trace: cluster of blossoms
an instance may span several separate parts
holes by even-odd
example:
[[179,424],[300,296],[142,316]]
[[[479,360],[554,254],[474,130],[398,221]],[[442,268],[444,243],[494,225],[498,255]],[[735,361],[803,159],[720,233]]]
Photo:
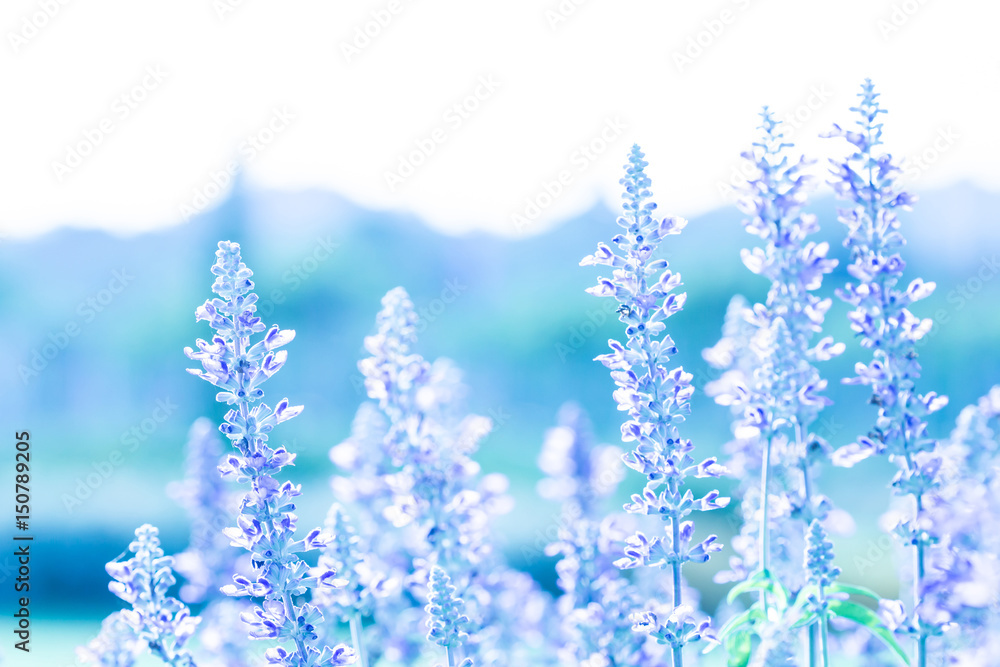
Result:
[[365,348],[372,355],[359,363],[370,398],[378,402],[389,423],[386,441],[395,471],[384,477],[395,501],[383,513],[398,528],[414,523],[420,525],[433,562],[449,570],[482,562],[489,558],[492,546],[488,538],[489,505],[483,501],[505,491],[506,480],[496,476],[486,479],[483,490],[469,488],[479,473],[479,466],[469,456],[492,428],[491,420],[476,415],[460,416],[454,414],[455,395],[462,391],[454,368],[448,361],[432,365],[411,350],[416,340],[417,313],[403,288],[395,288],[384,297],[377,321],[378,333],[365,339]]
[[928,525],[946,525],[948,533],[929,549],[924,581],[922,617],[949,629],[937,648],[953,655],[956,664],[985,665],[995,661],[1000,649],[1000,506],[1000,386],[996,386],[976,404],[963,409],[950,439],[940,444],[942,464],[938,476],[938,486],[924,499]]
[[[458,596],[449,576],[441,568],[434,566],[431,570],[428,585],[428,602],[426,610],[430,617],[428,621],[429,632],[427,636],[428,640],[446,649],[448,667],[456,667],[455,655],[468,638],[466,631],[472,623],[464,613],[465,607],[464,601]],[[473,667],[474,661],[470,658],[464,658],[457,667]]]
[[647,664],[658,655],[655,644],[647,637],[632,631],[631,612],[656,604],[640,595],[638,586],[627,580],[613,563],[625,537],[616,516],[607,516],[600,503],[614,492],[623,476],[620,447],[596,444],[588,418],[579,406],[569,403],[560,408],[557,427],[548,430],[539,459],[539,466],[546,475],[538,486],[539,496],[561,503],[557,539],[545,548],[546,555],[560,557],[556,567],[559,587],[564,593],[557,601],[561,638],[557,654],[562,664],[581,664],[587,667]]
[[[185,646],[194,633],[199,621],[182,602],[167,595],[167,591],[176,583],[172,570],[173,558],[165,555],[160,546],[157,528],[145,523],[135,531],[136,538],[129,546],[129,550],[136,555],[125,561],[111,561],[105,568],[114,580],[109,585],[110,591],[132,606],[107,621],[103,630],[111,646],[113,659],[127,662],[130,656],[134,657],[133,647],[136,642],[147,645],[150,652],[167,664],[176,667],[195,667],[195,662]],[[107,660],[106,653],[98,659]],[[133,637],[127,636],[130,629]]]
[[678,352],[669,335],[663,335],[664,321],[682,309],[687,295],[672,293],[681,283],[680,275],[669,271],[666,260],[653,257],[663,237],[680,233],[688,221],[677,217],[655,218],[643,152],[635,145],[625,166],[623,214],[616,222],[624,231],[613,238],[621,255],[601,242],[596,253],[582,259],[581,265],[605,265],[613,268],[612,278],[599,277],[597,285],[587,290],[591,295],[614,298],[619,304],[619,320],[626,325],[626,344],[610,339],[611,352],[597,358],[608,368],[618,388],[613,394],[619,409],[630,417],[621,427],[622,441],[635,447],[622,458],[627,466],[645,475],[647,482],[641,494],[635,494],[625,508],[629,513],[658,516],[665,522],[665,535],[648,538],[641,531],[628,538],[625,556],[616,563],[625,569],[642,566],[671,569],[673,600],[668,615],[648,610],[635,617],[635,630],[648,633],[671,648],[674,667],[682,666],[684,645],[712,636],[708,620],[696,620],[693,608],[682,601],[682,564],[689,562],[705,563],[720,547],[714,534],[695,542],[693,521],[684,520],[694,512],[724,508],[729,501],[713,490],[697,500],[690,490],[683,489],[686,477],[719,477],[725,470],[712,457],[699,463],[692,458],[693,444],[681,436],[678,426],[690,412],[689,400],[693,392],[692,376],[680,367],[668,369],[669,358]]
[[[219,296],[208,301],[196,311],[197,320],[207,320],[216,333],[211,343],[198,339],[196,351],[186,347],[187,356],[202,363],[202,369],[190,371],[220,389],[216,399],[231,406],[220,429],[229,438],[237,453],[229,455],[219,468],[223,476],[251,486],[241,501],[236,526],[223,530],[233,544],[249,551],[255,566],[254,578],[238,574],[222,591],[228,595],[263,598],[263,602],[242,616],[254,639],[289,642],[267,650],[268,663],[288,667],[333,667],[354,662],[354,651],[346,645],[316,646],[317,628],[323,621],[322,612],[312,603],[295,601],[310,589],[335,588],[344,584],[331,569],[311,569],[297,554],[326,547],[332,537],[314,528],[302,540],[294,540],[297,520],[294,501],[301,489],[290,482],[281,483],[274,478],[284,466],[292,464],[295,456],[283,447],[271,448],[267,439],[275,426],[300,414],[302,407],[290,407],[287,399],[282,399],[273,409],[263,402],[262,384],[283,367],[288,353],[279,349],[293,339],[295,333],[273,326],[269,331],[257,315],[250,271],[242,261],[238,243],[220,242],[212,272],[217,276],[212,290]],[[264,337],[254,343],[251,339],[262,332]]]
[[927,435],[927,416],[947,405],[947,399],[933,392],[917,394],[914,386],[921,373],[916,351],[919,340],[930,330],[933,321],[913,316],[908,307],[931,294],[936,284],[915,278],[904,289],[899,286],[906,266],[898,251],[905,244],[896,210],[909,208],[916,198],[901,189],[898,180],[900,169],[889,154],[877,154],[876,150],[882,143],[881,107],[870,79],[862,85],[859,106],[851,108],[858,116],[855,131],[835,126],[830,136],[843,137],[855,150],[847,159],[833,162],[833,184],[839,195],[854,205],[840,211],[840,220],[849,228],[845,244],[853,258],[848,270],[855,282],[849,283],[837,294],[853,308],[848,318],[863,346],[872,350],[872,362],[855,364],[856,375],[844,382],[870,386],[872,393],[871,402],[878,407],[878,416],[872,432],[836,452],[835,462],[848,467],[874,454],[885,455],[900,467],[892,485],[898,497],[911,497],[913,508],[902,514],[894,530],[905,544],[913,547],[912,597],[910,614],[904,619],[895,618],[891,623],[899,632],[916,637],[918,667],[928,664],[927,641],[944,629],[923,602],[926,592],[927,550],[946,536],[946,525],[932,522],[925,508],[925,497],[938,486],[941,458],[936,441]]
[[543,618],[544,597],[529,576],[507,568],[494,548],[491,536],[491,518],[510,509],[506,478],[498,474],[483,475],[471,456],[493,425],[486,417],[463,414],[460,408],[465,392],[459,371],[447,359],[430,363],[414,352],[418,316],[406,292],[398,287],[386,294],[376,320],[377,332],[365,339],[365,348],[371,355],[359,363],[369,398],[378,403],[376,412],[369,403],[360,408],[351,438],[333,449],[330,458],[351,473],[350,479],[336,478],[333,486],[364,506],[370,529],[361,537],[366,555],[361,568],[353,567],[359,582],[376,574],[382,584],[370,610],[376,622],[365,643],[372,646],[371,654],[385,654],[396,661],[414,660],[423,650],[418,633],[433,567],[446,571],[467,607],[469,637],[462,649],[478,661],[501,665],[516,659],[517,652],[507,649],[517,638],[542,636],[537,627]]
[[135,631],[122,616],[122,612],[114,612],[104,619],[99,634],[85,646],[78,647],[76,651],[77,656],[82,663],[102,667],[132,667],[144,648]]
[[[744,220],[745,231],[763,240],[764,246],[741,252],[746,268],[770,281],[766,302],[749,307],[741,297],[733,298],[727,313],[723,340],[702,354],[707,361],[723,373],[705,389],[721,405],[730,406],[737,418],[734,426],[735,440],[726,446],[731,459],[727,464],[741,479],[743,526],[733,542],[737,555],[730,560],[730,571],[717,574],[716,582],[745,581],[755,572],[762,572],[797,594],[810,578],[803,556],[807,549],[807,538],[831,512],[830,500],[816,491],[816,465],[825,459],[830,446],[812,429],[822,409],[831,403],[821,394],[826,385],[814,364],[842,353],[845,347],[828,337],[814,340],[833,301],[816,296],[824,276],[832,271],[837,262],[826,257],[830,246],[807,240],[820,229],[815,216],[802,213],[811,180],[803,171],[809,163],[803,158],[793,160],[779,122],[766,107],[762,110],[759,140],[743,156],[752,170],[739,206],[749,217]],[[788,647],[793,639],[774,630],[795,631],[778,623],[770,626],[769,646]],[[810,630],[810,655],[816,654],[816,630]],[[819,623],[818,634],[826,633],[825,619]],[[768,592],[760,595],[765,606]]]
[[[708,664],[689,646],[706,639],[705,653],[722,645],[730,667],[829,666],[834,651],[861,667],[911,662],[899,639],[913,639],[917,667],[946,659],[956,665],[992,667],[1000,642],[1000,385],[962,413],[950,440],[938,442],[927,435],[927,417],[947,402],[935,394],[917,395],[916,345],[932,325],[910,314],[909,305],[931,294],[934,284],[915,279],[903,290],[898,210],[914,200],[899,189],[894,161],[873,152],[881,143],[880,109],[872,84],[864,83],[857,130],[835,129],[856,151],[835,166],[836,189],[855,204],[839,216],[847,226],[852,282],[837,293],[851,306],[850,324],[873,358],[845,382],[870,386],[879,415],[872,433],[834,451],[819,433],[826,383],[815,366],[846,349],[821,333],[831,300],[817,294],[834,266],[827,244],[808,240],[819,229],[815,217],[802,212],[810,186],[806,159],[793,160],[780,126],[765,107],[758,140],[744,156],[754,169],[743,197],[744,227],[762,243],[741,255],[745,266],[771,283],[765,302],[751,306],[740,296],[728,305],[722,340],[702,354],[720,373],[705,389],[734,415],[734,440],[726,445],[727,464],[696,456],[681,428],[691,411],[692,375],[669,363],[678,352],[664,322],[686,304],[679,277],[657,254],[662,239],[683,230],[685,219],[655,216],[643,152],[633,145],[625,169],[621,233],[579,263],[612,267],[588,293],[615,299],[626,339],[598,358],[611,372],[625,450],[599,443],[582,408],[564,405],[539,454],[539,496],[560,505],[555,538],[544,550],[556,563],[560,594],[554,601],[530,576],[507,565],[493,533],[494,517],[511,509],[504,475],[484,474],[472,456],[494,426],[488,418],[466,413],[460,371],[448,360],[427,361],[415,351],[420,319],[402,287],[386,293],[359,367],[369,399],[359,407],[348,438],[331,448],[333,500],[324,525],[296,540],[298,486],[278,478],[296,454],[267,442],[275,426],[301,413],[284,398],[272,408],[263,402],[262,384],[283,367],[294,332],[265,326],[257,316],[253,282],[236,243],[219,242],[212,297],[195,312],[215,330],[214,337],[184,351],[202,367],[190,372],[218,387],[217,401],[229,407],[220,429],[235,450],[226,456],[208,420],[196,421],[189,436],[186,479],[168,489],[192,518],[190,546],[175,558],[164,556],[155,527],[142,525],[130,547],[133,557],[108,563],[112,591],[131,606],[107,617],[97,638],[77,651],[82,661],[107,667],[132,667],[145,650],[174,667],[233,667],[260,664],[300,667],[430,665],[444,657],[448,667],[554,665],[605,667]],[[911,606],[842,581],[829,534],[851,523],[817,487],[822,463],[851,465],[874,454],[897,462],[895,531],[913,554]],[[717,616],[729,619],[717,630],[683,575],[685,563],[704,563],[721,548],[714,535],[696,539],[693,513],[726,508],[729,498],[688,488],[690,478],[717,478],[733,473],[744,521],[733,541],[734,558],[715,581],[734,584]],[[645,486],[617,513],[605,509],[628,467],[645,476]],[[177,600],[169,595],[177,571],[186,580]],[[229,489],[232,482],[249,487],[238,500]],[[740,608],[734,601],[748,592],[757,600]],[[201,605],[195,618],[184,603]]]

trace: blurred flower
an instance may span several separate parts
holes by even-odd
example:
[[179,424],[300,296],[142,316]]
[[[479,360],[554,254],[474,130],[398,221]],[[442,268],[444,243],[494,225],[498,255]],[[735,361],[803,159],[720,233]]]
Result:
[[77,647],[76,653],[80,661],[85,664],[96,665],[100,667],[132,667],[145,646],[131,625],[122,618],[122,612],[114,612],[103,620],[100,633],[84,647]]
[[187,579],[180,591],[180,598],[189,603],[198,603],[217,596],[219,590],[234,574],[239,553],[231,547],[229,540],[221,531],[232,519],[230,509],[234,504],[225,480],[220,477],[217,467],[222,457],[222,444],[212,423],[207,418],[198,418],[190,428],[187,445],[187,462],[185,479],[168,486],[168,493],[190,514],[192,526],[188,549],[175,556],[175,571]]
[[[111,591],[132,607],[118,613],[118,618],[132,630],[139,641],[147,645],[151,653],[170,665],[177,667],[194,667],[195,663],[191,655],[184,647],[194,633],[200,619],[191,616],[187,607],[177,599],[165,595],[176,582],[172,572],[173,558],[166,556],[160,547],[157,527],[145,523],[135,531],[136,538],[128,547],[135,555],[127,561],[110,561],[105,568],[115,581],[108,584]],[[129,643],[121,643],[123,632],[117,621],[112,620],[105,629],[114,634],[119,642],[117,647],[108,646],[114,652],[125,650]]]
[[605,517],[599,502],[613,492],[622,478],[621,450],[617,447],[596,444],[587,416],[579,406],[568,402],[559,410],[558,425],[547,432],[538,464],[546,476],[538,485],[540,496],[561,502],[557,540],[546,547],[545,555],[561,557],[556,566],[559,586],[564,592],[557,605],[561,623],[557,650],[561,662],[612,666],[646,664],[645,637],[632,631],[631,613],[646,603],[636,587],[624,577],[614,563],[614,552],[620,553],[625,534],[612,517]]
[[925,513],[927,525],[947,525],[948,533],[928,549],[924,596],[920,617],[928,617],[946,630],[939,643],[955,663],[972,667],[985,667],[995,662],[1000,646],[1000,385],[994,387],[976,403],[963,409],[949,440],[942,443],[938,485],[926,498]]

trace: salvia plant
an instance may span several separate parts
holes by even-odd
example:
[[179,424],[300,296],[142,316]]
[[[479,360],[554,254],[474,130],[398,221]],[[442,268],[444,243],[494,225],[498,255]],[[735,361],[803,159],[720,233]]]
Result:
[[850,314],[851,327],[872,354],[870,363],[857,362],[856,375],[845,382],[871,387],[871,402],[879,408],[873,431],[837,451],[837,463],[848,467],[874,454],[885,455],[900,467],[891,484],[896,495],[913,501],[898,519],[894,531],[912,551],[911,598],[906,615],[893,614],[889,620],[896,630],[914,637],[916,664],[921,667],[928,664],[928,641],[946,629],[926,603],[929,548],[947,536],[947,524],[931,522],[932,516],[925,511],[926,499],[938,486],[941,458],[937,441],[927,433],[927,416],[945,406],[947,399],[933,391],[920,395],[915,389],[920,373],[916,344],[931,330],[932,320],[913,315],[908,308],[931,294],[936,284],[915,277],[905,288],[901,285],[906,265],[899,253],[905,242],[896,211],[907,209],[916,199],[899,186],[900,169],[890,154],[879,152],[882,137],[881,106],[871,80],[865,80],[858,105],[851,110],[858,116],[853,131],[836,126],[829,135],[846,139],[854,151],[844,160],[833,160],[833,186],[852,206],[840,211],[840,220],[849,228],[845,244],[851,253],[850,275],[854,280],[837,293],[853,308]]
[[[165,664],[186,667],[481,666],[680,667],[953,665],[994,667],[1000,644],[1000,385],[962,412],[950,437],[934,437],[927,418],[947,402],[934,392],[918,393],[917,349],[932,323],[910,312],[914,303],[932,294],[934,283],[905,277],[900,213],[916,201],[899,184],[899,166],[882,148],[882,108],[871,81],[864,82],[851,128],[834,127],[828,136],[846,139],[851,154],[833,161],[832,186],[849,203],[838,216],[846,226],[849,282],[835,292],[850,308],[849,323],[863,352],[846,384],[867,386],[875,414],[869,433],[846,436],[825,415],[841,408],[827,399],[823,363],[849,350],[824,331],[832,303],[823,286],[837,265],[813,215],[807,212],[813,161],[797,154],[780,123],[766,107],[746,159],[749,177],[738,202],[754,244],[740,256],[767,295],[757,304],[735,295],[726,312],[721,340],[701,353],[713,370],[703,389],[732,415],[732,437],[728,443],[695,443],[687,436],[696,376],[671,360],[682,355],[667,329],[687,301],[680,278],[664,257],[669,236],[680,250],[684,218],[656,215],[644,153],[634,145],[625,163],[623,204],[616,235],[579,263],[609,270],[588,293],[614,300],[624,334],[597,358],[611,373],[614,401],[592,408],[623,413],[618,441],[603,445],[582,406],[564,404],[540,449],[538,495],[559,507],[536,551],[555,560],[555,595],[508,562],[495,519],[512,508],[505,476],[484,472],[474,457],[497,425],[466,410],[468,390],[455,363],[421,357],[416,333],[426,328],[403,287],[384,296],[358,368],[367,395],[346,437],[330,448],[329,510],[323,527],[299,532],[296,505],[303,490],[282,476],[297,454],[271,442],[273,428],[303,412],[286,399],[267,405],[262,385],[283,367],[294,332],[263,324],[251,276],[236,242],[218,243],[212,297],[194,312],[214,333],[185,351],[226,409],[221,425],[199,418],[188,435],[186,476],[167,490],[190,517],[189,545],[175,556],[164,555],[156,527],[141,525],[127,552],[107,564],[111,591],[128,605],[105,618],[98,636],[77,651],[83,664],[130,667],[151,654]],[[852,466],[881,455],[897,466],[882,523],[898,538],[901,599],[884,598],[848,580],[835,542],[855,526],[850,514],[834,506],[823,472],[831,466]],[[733,527],[728,565],[711,570],[710,557],[724,548],[708,528],[720,526],[715,511]],[[725,600],[714,609],[703,605],[694,574],[727,586]],[[628,469],[644,477],[627,502],[614,506]],[[727,513],[728,498],[709,488],[724,483],[737,501],[738,511]]]
[[317,626],[323,622],[323,614],[314,604],[295,600],[309,589],[342,586],[333,569],[311,568],[297,554],[326,546],[332,538],[315,528],[301,540],[294,540],[297,519],[294,500],[301,490],[290,482],[280,482],[274,477],[296,457],[283,447],[271,448],[267,439],[275,426],[300,414],[302,407],[290,407],[287,399],[283,399],[273,408],[264,403],[261,385],[283,367],[288,353],[279,349],[294,338],[294,332],[274,326],[268,329],[255,314],[257,301],[251,272],[242,261],[238,244],[221,242],[212,272],[217,276],[212,289],[218,296],[203,303],[196,313],[197,319],[207,321],[216,333],[211,343],[199,339],[196,350],[185,348],[188,357],[201,362],[202,368],[190,371],[221,389],[215,398],[231,407],[220,430],[229,438],[235,450],[219,468],[223,476],[248,485],[250,489],[242,499],[236,526],[223,529],[232,542],[250,552],[255,565],[253,578],[238,574],[222,590],[226,595],[262,598],[262,602],[240,617],[250,626],[250,637],[279,644],[267,651],[268,663],[296,667],[329,667],[353,663],[355,651],[344,644],[332,648],[318,643]]
[[698,462],[693,457],[694,444],[682,436],[679,426],[690,412],[693,376],[681,367],[669,368],[669,359],[678,352],[670,336],[664,334],[665,320],[682,310],[687,295],[673,293],[681,283],[680,275],[668,269],[666,259],[654,257],[662,239],[681,232],[688,222],[680,217],[654,217],[655,203],[651,201],[650,180],[644,170],[648,164],[638,146],[633,146],[620,183],[624,186],[623,213],[616,222],[623,230],[612,239],[619,253],[601,242],[596,253],[584,258],[580,264],[612,267],[612,277],[600,279],[588,292],[596,296],[614,298],[618,303],[619,320],[625,325],[626,342],[609,341],[611,352],[597,358],[608,368],[618,388],[613,394],[619,409],[629,416],[621,428],[622,441],[635,447],[623,459],[628,466],[644,475],[647,480],[641,494],[635,494],[625,508],[630,513],[658,516],[664,521],[664,536],[647,537],[641,530],[628,538],[624,557],[616,562],[622,568],[646,567],[669,568],[671,573],[672,604],[667,615],[650,610],[638,612],[634,620],[635,630],[648,633],[670,647],[674,667],[683,665],[683,647],[702,638],[714,639],[708,620],[696,618],[695,610],[683,601],[682,567],[687,562],[704,563],[721,548],[713,534],[696,542],[694,521],[684,520],[697,511],[708,511],[727,506],[728,500],[714,490],[699,498],[683,486],[688,476],[717,477],[725,471],[712,457]]
[[730,406],[737,417],[734,427],[735,440],[727,446],[731,466],[744,479],[740,489],[744,519],[729,572],[720,572],[715,580],[740,582],[729,593],[730,602],[739,594],[755,590],[759,599],[746,611],[734,617],[720,632],[733,662],[750,661],[754,651],[751,636],[760,638],[754,659],[762,664],[779,664],[796,659],[799,633],[807,636],[806,659],[810,665],[829,665],[829,621],[834,616],[864,625],[901,654],[898,644],[872,611],[849,600],[829,597],[853,593],[878,601],[878,596],[866,589],[834,583],[837,574],[823,522],[838,523],[831,501],[818,490],[817,468],[829,459],[830,445],[813,429],[823,409],[831,403],[822,393],[826,385],[814,363],[842,354],[845,346],[828,336],[816,340],[832,302],[815,294],[837,262],[827,259],[828,244],[807,240],[819,230],[816,216],[802,213],[810,187],[806,158],[794,158],[781,126],[765,106],[757,142],[743,156],[751,174],[740,200],[746,231],[762,240],[764,246],[742,251],[743,262],[750,271],[771,281],[765,302],[751,306],[736,298],[729,307],[723,341],[703,353],[711,365],[724,372],[706,388],[720,404]]

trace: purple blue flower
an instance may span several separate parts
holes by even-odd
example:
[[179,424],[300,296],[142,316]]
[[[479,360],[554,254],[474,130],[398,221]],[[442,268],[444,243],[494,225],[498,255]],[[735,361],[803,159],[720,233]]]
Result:
[[872,351],[871,362],[856,364],[855,375],[844,382],[871,387],[871,403],[879,408],[874,428],[855,442],[836,451],[834,461],[848,467],[874,454],[885,455],[900,467],[891,485],[898,496],[912,498],[912,509],[899,520],[894,530],[903,543],[913,547],[912,596],[908,626],[915,634],[917,667],[925,667],[928,660],[928,638],[941,632],[940,623],[925,612],[927,551],[935,542],[946,538],[947,525],[932,523],[925,507],[925,497],[937,487],[941,460],[937,442],[927,434],[927,417],[947,404],[947,399],[933,392],[918,394],[915,387],[921,371],[917,358],[917,343],[930,329],[933,321],[916,317],[909,308],[932,293],[936,284],[915,277],[905,288],[901,283],[906,265],[899,253],[905,242],[896,211],[909,209],[916,198],[902,189],[898,180],[900,169],[889,154],[878,152],[883,131],[879,116],[885,113],[870,79],[862,85],[859,104],[851,109],[858,117],[853,130],[835,126],[829,136],[845,138],[855,151],[845,159],[833,161],[833,187],[853,206],[840,210],[840,219],[848,228],[845,244],[851,254],[850,276],[854,279],[837,294],[853,308],[848,318],[863,347]]
[[[433,567],[430,572],[428,587],[428,603],[425,608],[429,615],[427,640],[445,648],[449,667],[455,667],[458,655],[468,638],[468,631],[474,626],[465,612],[465,603],[457,593],[447,573],[439,567]],[[472,667],[473,661],[467,658],[458,663],[458,667]]]
[[[726,447],[733,459],[727,463],[744,480],[740,490],[744,522],[739,536],[732,541],[738,555],[730,560],[730,571],[717,574],[716,581],[745,581],[755,572],[763,572],[796,593],[807,583],[808,573],[803,558],[811,525],[826,518],[831,509],[831,501],[817,491],[816,465],[826,459],[828,444],[812,429],[821,411],[831,402],[823,394],[827,384],[814,364],[840,354],[845,346],[827,337],[816,340],[832,302],[815,294],[837,261],[827,258],[828,244],[808,240],[819,228],[814,215],[802,213],[811,186],[805,158],[794,159],[780,123],[766,106],[762,111],[758,139],[743,156],[752,170],[739,204],[748,217],[744,221],[745,230],[762,241],[764,246],[741,251],[743,262],[750,271],[770,280],[766,301],[750,307],[743,299],[733,299],[727,312],[723,339],[714,347],[704,351],[704,357],[724,374],[705,389],[719,404],[729,406],[738,417],[734,426],[735,440]],[[780,647],[788,643],[777,635],[780,623],[761,634],[762,646]],[[767,609],[771,592],[761,590],[761,604]],[[816,644],[816,636],[810,632],[810,643]],[[784,629],[794,633],[792,623]]]
[[[330,667],[354,663],[354,650],[342,644],[333,648],[319,643],[317,629],[324,619],[318,607],[300,598],[310,589],[337,588],[344,584],[333,571],[312,569],[296,554],[328,546],[331,536],[315,528],[300,540],[294,539],[297,521],[294,499],[301,493],[300,487],[274,478],[285,466],[293,463],[295,456],[284,447],[271,448],[267,439],[275,426],[300,414],[302,407],[291,407],[285,398],[273,408],[264,403],[261,385],[283,367],[288,353],[280,349],[294,338],[294,332],[274,326],[268,330],[256,314],[257,295],[253,291],[252,273],[241,260],[239,244],[222,241],[216,254],[214,292],[218,295],[196,310],[197,320],[207,320],[216,332],[211,344],[198,339],[196,351],[186,347],[187,357],[201,362],[202,368],[189,371],[220,388],[216,399],[231,406],[220,429],[229,438],[237,454],[230,454],[219,469],[223,476],[251,486],[240,504],[236,525],[224,531],[234,544],[249,551],[255,566],[254,576],[234,575],[233,582],[222,589],[226,595],[263,598],[262,603],[240,617],[249,626],[251,638],[280,644],[266,652],[268,663],[288,667]],[[253,337],[263,334],[255,343]]]
[[619,409],[629,416],[621,428],[622,441],[634,446],[623,458],[626,465],[647,477],[645,488],[624,507],[630,513],[658,516],[665,522],[665,535],[648,538],[639,531],[630,540],[618,567],[629,568],[642,566],[670,568],[673,582],[673,609],[665,618],[654,614],[635,624],[637,631],[649,632],[670,645],[675,667],[683,664],[683,646],[706,635],[701,623],[692,621],[692,609],[682,602],[681,568],[685,562],[704,562],[720,548],[715,535],[694,539],[694,524],[684,519],[696,511],[707,511],[724,507],[729,502],[714,490],[698,498],[683,488],[686,477],[718,477],[725,470],[712,458],[699,463],[692,456],[694,445],[682,436],[679,427],[690,413],[690,398],[693,392],[692,375],[679,367],[671,369],[667,364],[677,350],[670,336],[664,334],[666,319],[682,310],[687,295],[674,293],[681,283],[680,275],[668,270],[666,260],[653,257],[663,238],[679,233],[688,222],[678,217],[655,218],[644,155],[637,145],[633,146],[624,172],[623,214],[616,222],[624,231],[612,238],[619,252],[600,242],[597,251],[579,263],[612,267],[611,278],[599,277],[597,285],[587,290],[591,295],[614,298],[619,304],[619,320],[625,325],[626,343],[609,340],[610,353],[597,357],[609,370],[618,388],[613,394]]

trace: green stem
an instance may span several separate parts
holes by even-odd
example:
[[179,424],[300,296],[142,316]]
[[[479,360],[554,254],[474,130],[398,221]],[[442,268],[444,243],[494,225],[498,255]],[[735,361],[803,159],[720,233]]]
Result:
[[446,646],[446,651],[447,661],[448,667],[456,667],[457,662],[456,661],[456,657],[450,646]]
[[[762,463],[761,486],[762,519],[760,529],[760,566],[763,571],[769,571],[770,556],[769,521],[769,512],[768,493],[770,477],[770,465],[773,437],[773,433],[769,432]],[[768,613],[768,600],[766,591],[761,590],[760,597],[766,619]]]
[[[925,554],[923,538],[919,538],[915,547],[915,573],[913,585],[914,611],[914,620],[918,627],[917,654],[917,667],[927,667],[927,635],[919,618],[918,609],[922,599],[922,583],[925,573]],[[922,497],[919,493],[915,495],[917,518],[922,510]]]
[[363,642],[362,634],[363,626],[362,618],[360,612],[355,612],[350,621],[350,629],[353,643],[358,657],[357,664],[361,667],[367,667],[367,657]]
[[[916,667],[927,667],[927,635],[919,618],[918,610],[922,600],[922,585],[925,574],[925,545],[922,535],[918,535],[914,550],[914,573],[912,589],[913,603],[913,615],[918,631],[916,643]],[[908,473],[912,474],[918,467],[908,449],[908,442],[904,442],[905,460]],[[922,493],[913,494],[915,504],[914,525],[918,526],[919,518],[923,508]]]
[[[918,539],[914,553],[915,569],[913,584],[913,597],[914,619],[918,627],[918,632],[916,650],[916,667],[927,667],[927,634],[920,623],[917,611],[922,599],[921,592],[925,569],[925,557],[923,539]],[[868,162],[868,184],[872,192],[869,199],[870,208],[869,217],[869,236],[874,246],[877,240],[876,252],[880,255],[882,238],[876,236],[874,228],[877,218],[877,207],[874,194],[874,173],[871,161],[871,153],[869,149],[865,156]],[[905,459],[908,471],[912,471],[916,468],[908,449],[908,442],[904,442]],[[922,499],[921,494],[913,494],[915,499],[917,519],[922,509]],[[885,301],[884,279],[879,279],[880,284],[884,311]],[[868,144],[871,145],[871,129],[870,122],[867,131]]]
[[[672,517],[671,522],[672,541],[675,558],[672,564],[673,584],[673,604],[675,609],[682,604],[681,589],[681,572],[682,564],[680,561],[679,548],[678,544],[680,539],[677,517]],[[673,656],[673,667],[682,667],[683,663],[682,647],[674,647],[672,651]]]
[[[804,437],[804,429],[802,423],[796,418],[795,425],[796,447],[795,451],[802,453],[799,463],[803,478],[803,505],[807,512],[807,516],[811,516],[812,504],[812,488],[809,471],[808,453],[805,448]],[[809,626],[807,631],[808,643],[808,653],[810,667],[815,667],[817,648],[817,638],[818,628],[814,624]],[[823,621],[822,631],[825,632],[825,612],[822,617]],[[808,532],[808,525],[803,529]]]
[[820,616],[820,643],[822,654],[822,667],[829,667],[828,634],[828,624],[825,609]]

